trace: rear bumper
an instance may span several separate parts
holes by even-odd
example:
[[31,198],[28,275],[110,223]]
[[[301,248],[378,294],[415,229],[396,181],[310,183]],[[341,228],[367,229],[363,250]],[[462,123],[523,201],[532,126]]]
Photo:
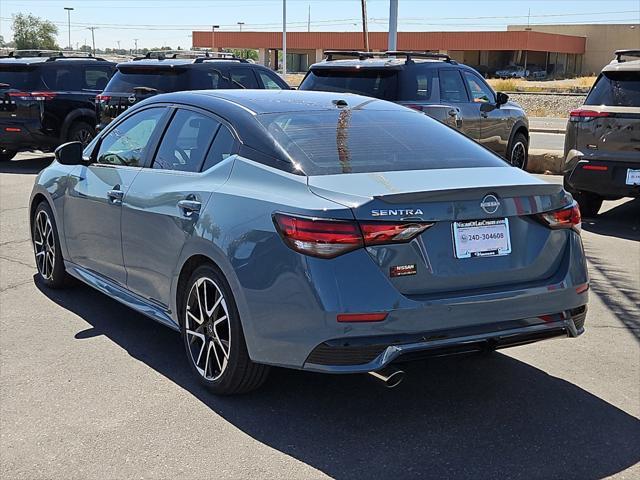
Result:
[[429,332],[400,336],[363,337],[332,340],[317,346],[308,357],[304,367],[307,370],[328,373],[351,373],[375,371],[395,362],[415,361],[432,356],[441,356],[498,349],[527,344],[552,338],[565,337],[575,338],[584,332],[584,323],[587,309],[587,305],[557,314],[497,324],[484,325],[480,328],[470,328]]
[[640,197],[640,185],[626,185],[627,169],[640,169],[640,157],[637,162],[632,162],[617,160],[612,160],[597,158],[583,158],[578,160],[574,168],[565,174],[565,178],[569,186],[574,190],[595,193],[604,197],[613,199],[624,197]]
[[59,139],[43,133],[41,124],[39,120],[26,121],[20,120],[10,120],[4,119],[0,121],[0,148],[2,149],[18,151],[39,149],[44,150],[49,150],[55,148],[59,143]]

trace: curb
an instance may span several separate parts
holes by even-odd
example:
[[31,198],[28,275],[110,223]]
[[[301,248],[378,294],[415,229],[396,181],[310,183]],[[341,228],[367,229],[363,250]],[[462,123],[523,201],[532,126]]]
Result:
[[556,128],[534,127],[530,127],[529,130],[530,133],[544,133],[559,134],[563,134],[563,136],[566,132],[566,128],[559,129],[561,128]]
[[558,175],[562,174],[562,169],[564,158],[564,152],[559,150],[531,149],[530,148],[528,156],[527,171],[531,173],[554,174]]

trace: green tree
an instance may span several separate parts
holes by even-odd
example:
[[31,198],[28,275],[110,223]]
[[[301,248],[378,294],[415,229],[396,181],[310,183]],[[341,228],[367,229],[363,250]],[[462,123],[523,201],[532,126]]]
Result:
[[13,25],[14,39],[17,49],[46,49],[55,50],[59,49],[56,40],[56,36],[58,32],[58,28],[51,22],[29,14],[20,14],[13,15]]

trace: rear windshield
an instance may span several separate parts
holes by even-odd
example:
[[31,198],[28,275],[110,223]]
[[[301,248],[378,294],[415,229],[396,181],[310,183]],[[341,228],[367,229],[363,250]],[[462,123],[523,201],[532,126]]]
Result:
[[461,134],[421,113],[408,110],[359,110],[355,108],[323,111],[275,113],[259,115],[259,120],[289,156],[291,161],[298,163],[306,175],[326,175],[331,174],[476,167],[496,167],[507,166],[506,162]]
[[300,86],[300,90],[306,90],[353,93],[392,101],[397,100],[398,80],[398,70],[377,70],[373,69],[351,70],[343,69],[337,70],[321,69],[311,70]]
[[136,87],[146,87],[156,89],[159,93],[171,92],[189,89],[188,80],[188,73],[186,69],[123,69],[117,71],[111,79],[106,87],[105,92],[119,93],[133,93]]
[[627,71],[625,72],[604,72],[599,78],[585,101],[585,105],[627,106],[628,107],[640,107],[640,71]]
[[29,68],[4,65],[0,65],[0,83],[9,85],[11,89],[26,90],[30,90],[38,88],[39,76],[34,68]]

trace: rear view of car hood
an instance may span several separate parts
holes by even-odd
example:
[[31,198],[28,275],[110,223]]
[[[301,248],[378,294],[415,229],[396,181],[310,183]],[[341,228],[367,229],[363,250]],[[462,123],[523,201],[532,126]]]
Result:
[[309,189],[315,194],[352,208],[357,208],[376,200],[392,205],[405,205],[409,203],[463,201],[475,200],[489,193],[504,197],[517,198],[530,197],[545,198],[544,204],[532,205],[528,203],[521,207],[531,213],[563,207],[569,202],[561,185],[547,183],[516,168],[496,167],[474,168],[360,173],[345,175],[308,176]]

